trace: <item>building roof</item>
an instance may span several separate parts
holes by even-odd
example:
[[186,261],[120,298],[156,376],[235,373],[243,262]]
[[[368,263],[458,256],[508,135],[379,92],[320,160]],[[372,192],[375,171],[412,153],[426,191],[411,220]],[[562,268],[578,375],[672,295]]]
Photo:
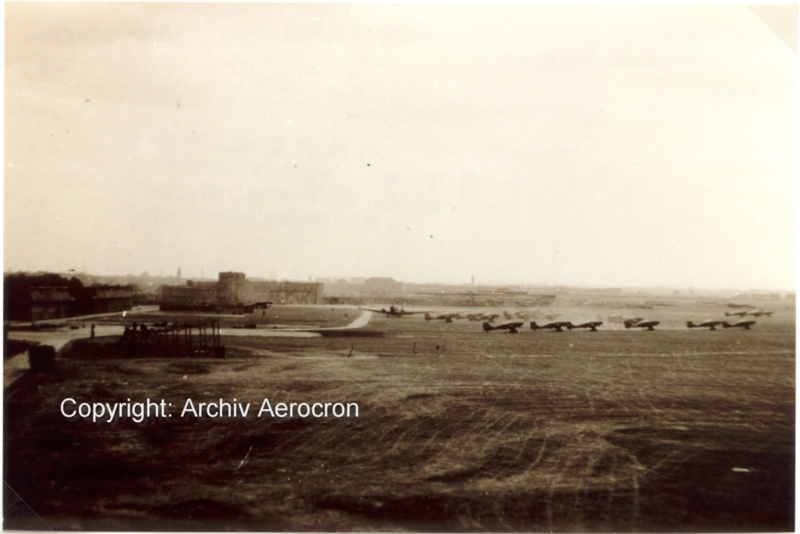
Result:
[[94,299],[129,298],[134,296],[134,292],[132,288],[123,286],[100,286],[96,287],[83,288],[89,298]]
[[76,300],[69,295],[68,288],[66,287],[33,287],[29,289],[31,301],[35,303],[50,302],[68,302]]

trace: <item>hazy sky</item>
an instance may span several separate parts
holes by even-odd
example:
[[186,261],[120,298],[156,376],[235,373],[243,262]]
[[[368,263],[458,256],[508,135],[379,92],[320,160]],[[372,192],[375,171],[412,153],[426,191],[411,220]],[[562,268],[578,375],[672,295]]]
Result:
[[795,289],[796,53],[747,6],[624,6],[297,4],[5,3],[5,269],[87,270],[99,274],[152,273],[216,276],[218,270],[302,280],[312,277],[387,276],[410,282],[549,283],[606,286],[654,285],[705,288]]

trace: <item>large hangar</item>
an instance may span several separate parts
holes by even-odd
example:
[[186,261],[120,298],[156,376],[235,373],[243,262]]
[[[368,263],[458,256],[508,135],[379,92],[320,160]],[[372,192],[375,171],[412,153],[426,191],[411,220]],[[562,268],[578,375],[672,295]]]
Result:
[[245,273],[235,272],[220,272],[217,282],[195,282],[190,280],[183,286],[163,286],[162,291],[160,309],[167,311],[189,310],[214,311],[244,308],[255,303],[269,301],[280,304],[316,304],[322,302],[322,283],[317,283],[247,280]]

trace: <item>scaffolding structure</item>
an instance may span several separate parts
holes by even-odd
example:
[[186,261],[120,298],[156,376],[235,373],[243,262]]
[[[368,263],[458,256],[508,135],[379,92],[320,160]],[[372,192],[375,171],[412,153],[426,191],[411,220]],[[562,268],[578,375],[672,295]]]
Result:
[[224,358],[226,348],[222,345],[220,323],[218,319],[213,319],[209,321],[161,323],[150,328],[145,324],[138,325],[135,321],[131,326],[126,326],[118,344],[126,348],[129,355],[173,357],[209,357]]

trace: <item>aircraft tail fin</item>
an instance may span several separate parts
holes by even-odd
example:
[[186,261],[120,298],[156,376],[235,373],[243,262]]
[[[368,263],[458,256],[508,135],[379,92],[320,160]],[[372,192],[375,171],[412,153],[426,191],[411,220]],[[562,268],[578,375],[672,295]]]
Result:
[[484,322],[483,324],[483,328],[485,332],[488,332],[495,329],[494,326],[493,328],[489,322]]

